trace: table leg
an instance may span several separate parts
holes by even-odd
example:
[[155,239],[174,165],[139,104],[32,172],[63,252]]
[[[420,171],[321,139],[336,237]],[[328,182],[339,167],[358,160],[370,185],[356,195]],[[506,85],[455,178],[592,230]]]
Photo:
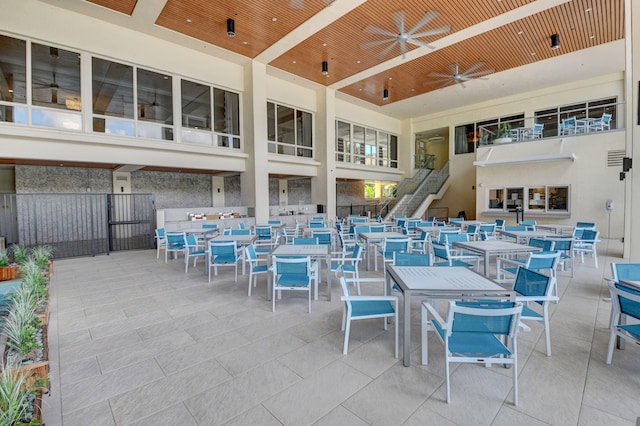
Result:
[[487,278],[489,275],[489,271],[488,267],[489,263],[489,256],[488,252],[485,252],[484,259],[484,274]]
[[328,300],[331,301],[332,297],[331,286],[332,288],[331,278],[330,257],[329,255],[326,259],[326,267],[327,269],[326,274],[327,278],[328,296]]
[[403,363],[405,367],[410,367],[410,344],[411,340],[410,331],[410,322],[411,300],[410,293],[404,292],[403,308],[404,312],[404,321],[403,344]]

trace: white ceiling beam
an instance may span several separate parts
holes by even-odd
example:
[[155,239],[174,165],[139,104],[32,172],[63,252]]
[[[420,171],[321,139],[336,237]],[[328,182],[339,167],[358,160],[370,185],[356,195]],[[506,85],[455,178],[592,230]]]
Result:
[[268,64],[308,38],[359,6],[368,0],[335,0],[319,12],[261,53],[254,59],[261,63]]

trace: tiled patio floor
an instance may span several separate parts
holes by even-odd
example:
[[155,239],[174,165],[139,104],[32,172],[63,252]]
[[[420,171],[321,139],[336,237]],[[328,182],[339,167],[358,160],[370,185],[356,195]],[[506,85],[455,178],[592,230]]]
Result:
[[[413,306],[412,365],[406,369],[393,355],[393,326],[385,333],[379,320],[355,322],[348,355],[342,356],[340,289],[334,278],[332,302],[327,301],[326,286],[321,285],[320,300],[313,302],[313,313],[307,313],[304,294],[287,295],[277,302],[275,314],[265,296],[266,277],[260,276],[252,297],[247,297],[247,274],[233,282],[233,271],[223,271],[209,284],[202,263],[185,274],[183,261],[156,260],[155,251],[120,252],[105,256],[56,261],[51,287],[50,347],[52,390],[43,402],[46,426],[153,425],[429,425],[635,425],[640,412],[640,349],[632,347],[615,353],[612,366],[605,365],[610,305],[604,277],[610,277],[610,261],[621,261],[621,243],[604,240],[600,245],[600,269],[594,269],[592,258],[577,266],[573,280],[567,272],[559,272],[560,303],[553,306],[551,324],[553,357],[545,356],[542,327],[533,323],[531,331],[519,334],[519,406],[512,406],[510,370],[462,364],[452,372],[452,404],[445,404],[443,349],[435,340],[430,346],[430,365],[419,365],[419,307]],[[381,287],[370,290],[381,294]]]

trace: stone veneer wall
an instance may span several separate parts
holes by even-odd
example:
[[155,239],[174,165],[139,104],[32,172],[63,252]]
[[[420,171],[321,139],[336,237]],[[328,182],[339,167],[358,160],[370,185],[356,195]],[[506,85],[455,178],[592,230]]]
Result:
[[269,178],[269,205],[272,206],[279,206],[279,179],[271,178]]
[[311,192],[311,179],[292,179],[288,181],[288,205],[310,204],[312,203]]
[[[236,176],[229,176],[224,178],[225,202],[225,206],[242,206],[241,187],[241,183],[240,176],[238,175]],[[253,206],[246,206],[249,207],[255,207]],[[207,204],[211,206],[211,203]]]
[[338,181],[336,190],[337,198],[337,206],[343,206],[368,204],[364,197],[364,181]]
[[[112,174],[110,170],[103,169],[65,167],[18,166],[17,166],[15,168],[15,179],[16,193],[85,193],[89,192],[96,193],[112,193]],[[90,191],[86,191],[89,187]]]
[[154,194],[157,209],[182,207],[189,206],[212,206],[212,192],[211,179],[210,175],[204,174],[195,174],[171,172],[137,171],[131,173],[132,193],[149,193]]

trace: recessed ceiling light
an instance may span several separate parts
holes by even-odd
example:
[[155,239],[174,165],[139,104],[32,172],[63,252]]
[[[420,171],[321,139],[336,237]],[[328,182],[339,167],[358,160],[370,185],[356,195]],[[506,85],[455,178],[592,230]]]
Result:
[[589,8],[585,9],[585,12],[591,12],[592,10],[592,8]]
[[356,62],[359,64],[362,62],[359,60]]
[[327,43],[324,43],[322,44],[324,48],[325,47],[327,46]]
[[187,23],[191,23],[192,21],[192,19],[188,18],[186,20]]
[[522,35],[523,33],[523,31],[518,31],[517,33],[518,35]]
[[387,78],[390,80],[392,80],[392,77]]
[[294,64],[298,63],[294,60],[294,61],[291,62]]
[[276,16],[275,18],[274,16],[272,19],[273,22],[276,22],[277,20]]
[[535,52],[531,52],[531,56],[535,56],[537,54]]
[[590,39],[594,39],[595,37],[596,36],[592,35],[591,34]]
[[247,41],[243,41],[244,46],[245,45],[248,45],[250,43]]

